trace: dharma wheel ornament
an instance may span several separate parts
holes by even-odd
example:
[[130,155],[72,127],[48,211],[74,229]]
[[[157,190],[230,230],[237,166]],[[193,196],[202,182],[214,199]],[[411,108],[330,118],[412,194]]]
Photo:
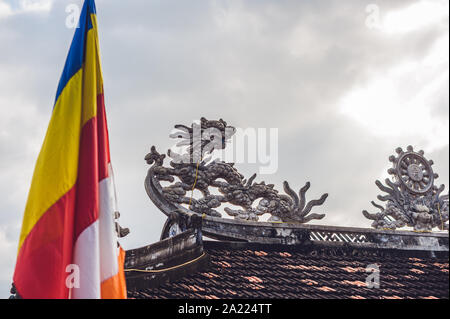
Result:
[[377,180],[376,184],[381,191],[388,194],[377,196],[380,201],[386,202],[386,206],[384,207],[372,202],[373,205],[381,210],[379,213],[373,214],[363,211],[364,216],[369,219],[374,220],[372,227],[379,229],[395,229],[407,226],[412,227],[417,231],[431,231],[436,227],[441,230],[448,230],[449,210],[449,195],[441,195],[445,188],[445,184],[438,187],[434,185],[435,180],[439,177],[432,169],[433,161],[425,159],[423,151],[415,152],[412,146],[408,146],[406,152],[401,148],[396,149],[397,156],[392,155],[389,159],[394,166],[387,171],[393,178],[385,180],[387,187]]

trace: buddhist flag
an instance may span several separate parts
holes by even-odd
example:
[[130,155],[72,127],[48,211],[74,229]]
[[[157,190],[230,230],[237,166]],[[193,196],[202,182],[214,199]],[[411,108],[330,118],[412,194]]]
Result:
[[19,244],[17,261],[13,281],[21,298],[51,299],[56,298],[81,298],[85,299],[98,298],[126,298],[126,292],[123,268],[124,252],[118,245],[114,219],[115,205],[115,196],[110,159],[108,134],[104,100],[95,3],[91,0],[86,0],[81,12],[79,26],[76,30],[57,91],[55,104],[44,142],[37,161],[25,210]]

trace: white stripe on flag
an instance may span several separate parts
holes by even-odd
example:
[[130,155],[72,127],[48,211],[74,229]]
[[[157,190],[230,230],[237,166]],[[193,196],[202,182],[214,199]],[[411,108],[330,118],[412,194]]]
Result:
[[111,172],[111,168],[109,171],[109,177],[101,181],[99,185],[99,200],[100,208],[99,206],[100,243],[100,277],[102,282],[116,275],[119,271],[118,258],[117,235],[115,231],[115,223],[114,219],[115,207],[115,196],[113,182]]
[[101,295],[100,286],[100,281],[99,236],[99,223],[96,221],[83,231],[79,236],[76,242],[74,250],[74,264],[78,267],[80,276],[79,281],[79,288],[73,288],[71,294],[71,298],[76,299],[99,299]]

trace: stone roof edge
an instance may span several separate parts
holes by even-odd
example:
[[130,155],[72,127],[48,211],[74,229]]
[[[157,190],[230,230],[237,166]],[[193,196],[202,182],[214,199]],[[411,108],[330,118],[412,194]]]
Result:
[[244,221],[228,218],[221,218],[206,216],[204,220],[217,223],[247,226],[269,227],[274,228],[308,229],[311,230],[339,231],[365,233],[374,233],[390,235],[412,235],[416,236],[418,235],[426,237],[449,237],[449,231],[431,232],[422,232],[403,230],[382,230],[371,228],[365,228],[341,226],[318,225],[312,224],[281,223],[279,222],[264,222]]
[[340,227],[320,225],[258,222],[252,222],[210,217],[203,218],[202,231],[205,236],[212,239],[226,241],[239,241],[269,244],[302,245],[311,242],[338,243],[345,243],[355,247],[378,248],[386,248],[404,250],[449,251],[449,237],[448,233],[426,233],[409,231],[393,230],[382,230],[351,227]]

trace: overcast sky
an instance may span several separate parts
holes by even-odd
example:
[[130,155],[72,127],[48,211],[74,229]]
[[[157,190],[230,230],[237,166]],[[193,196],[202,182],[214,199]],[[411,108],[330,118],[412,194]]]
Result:
[[[297,190],[310,180],[312,185],[307,198],[317,198],[327,191],[330,195],[325,205],[315,211],[328,214],[326,218],[314,224],[367,227],[372,223],[361,215],[363,209],[374,210],[369,203],[380,193],[373,181],[387,178],[388,158],[399,145],[405,148],[410,144],[435,161],[434,170],[440,174],[437,184],[449,185],[449,33],[448,0],[272,1],[256,0],[240,1],[96,0],[98,17],[112,160],[115,169],[121,224],[131,229],[131,234],[121,242],[127,250],[158,241],[165,217],[148,199],[143,184],[148,167],[143,158],[154,144],[162,153],[174,144],[168,135],[175,124],[189,124],[203,116],[212,119],[224,118],[230,125],[242,128],[278,128],[278,169],[275,174],[259,176],[257,180],[275,183],[280,188],[285,179]],[[34,167],[50,118],[57,86],[74,30],[66,27],[68,4],[82,5],[82,0],[0,0],[0,298],[8,297],[23,214]],[[257,164],[237,164],[241,172],[248,177],[259,170]]]

